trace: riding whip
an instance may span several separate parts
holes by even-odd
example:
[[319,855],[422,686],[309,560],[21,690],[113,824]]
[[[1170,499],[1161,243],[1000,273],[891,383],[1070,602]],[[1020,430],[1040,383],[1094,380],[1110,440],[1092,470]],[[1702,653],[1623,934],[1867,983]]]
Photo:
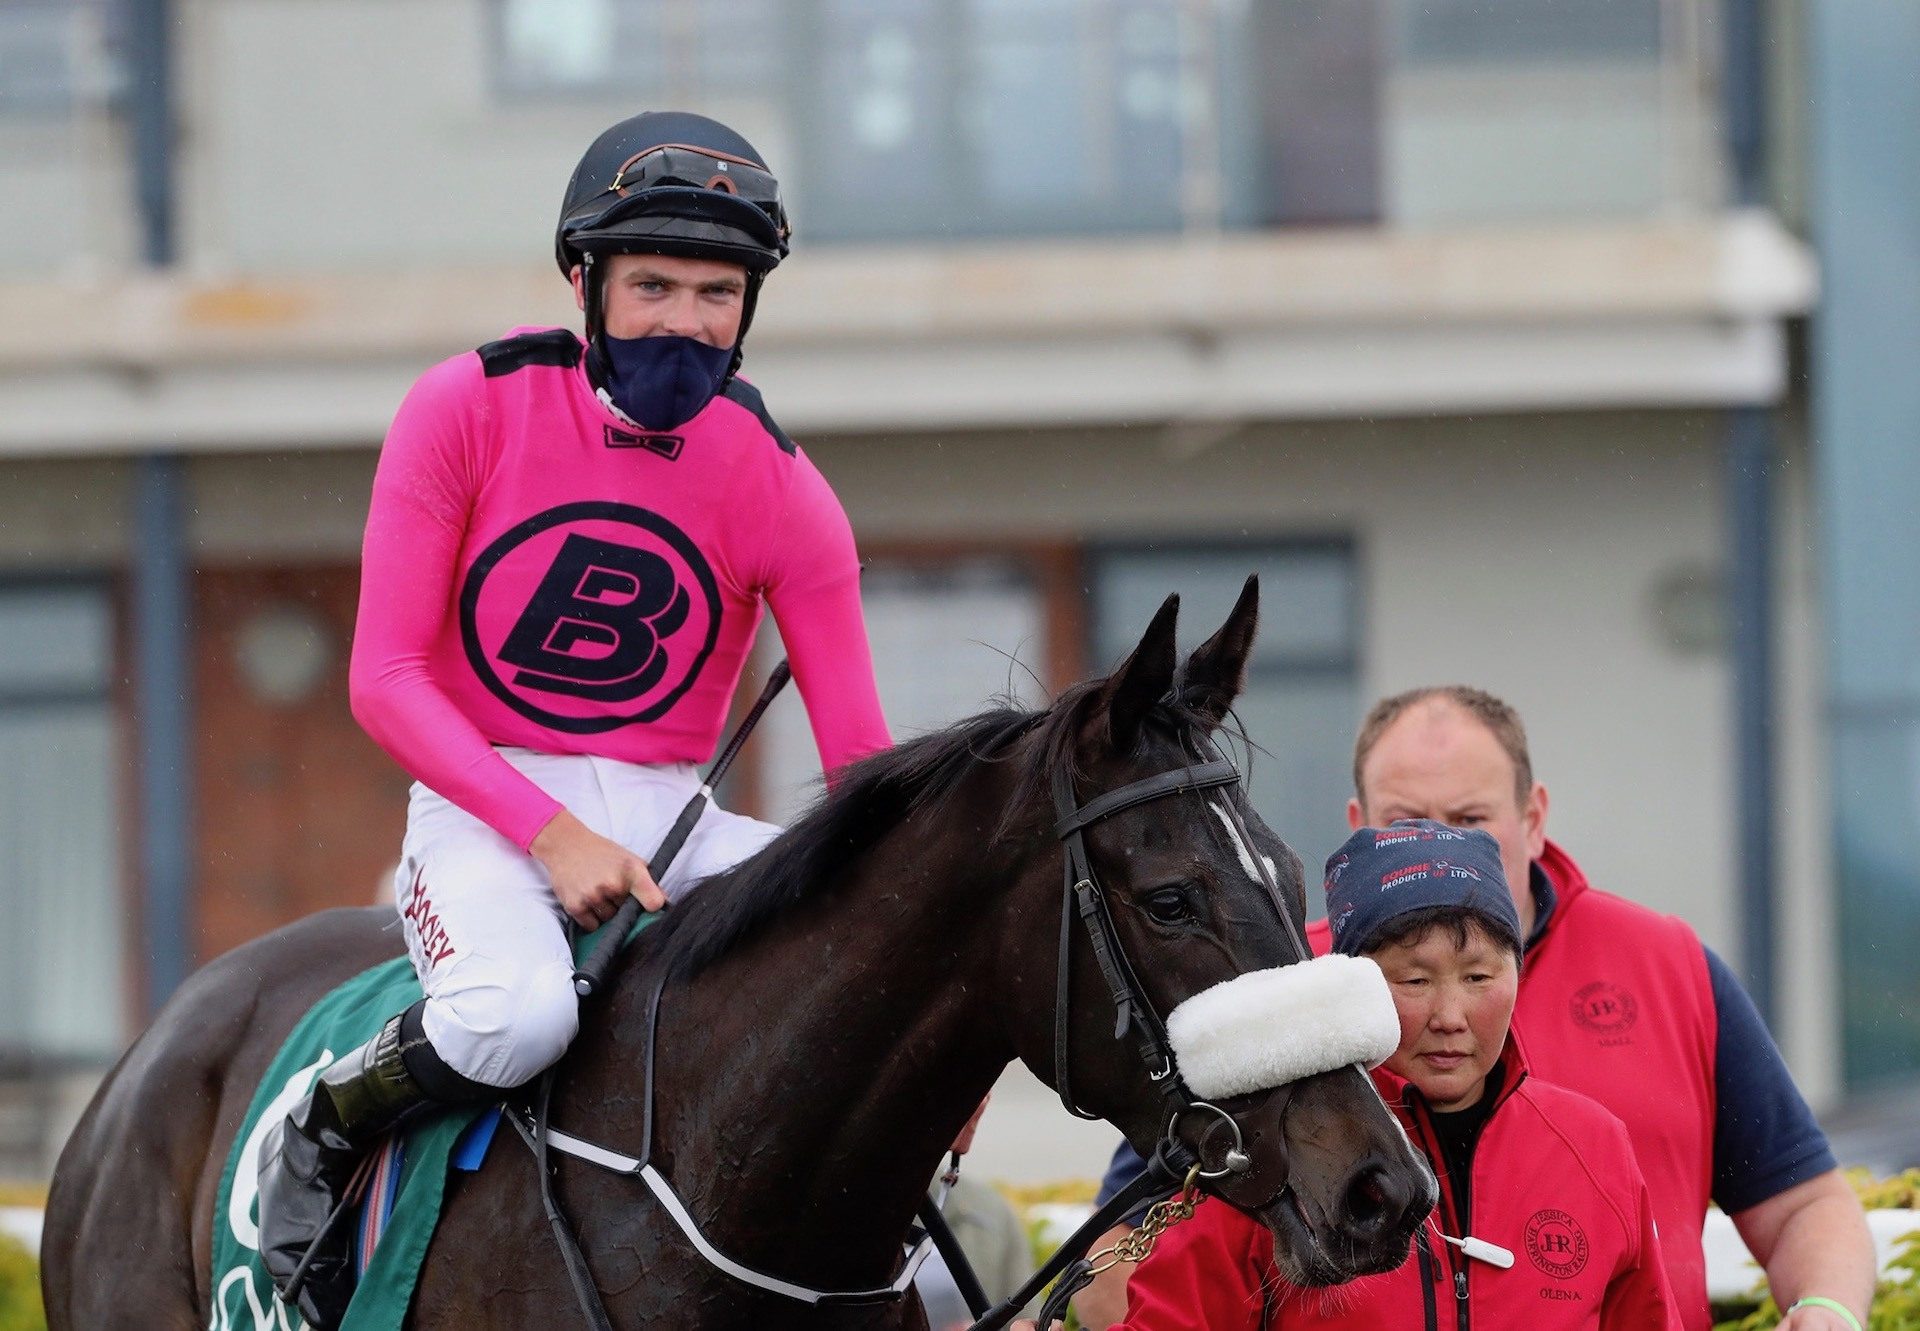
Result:
[[[712,794],[762,715],[792,676],[789,665],[784,658],[773,669],[762,691],[647,864],[656,884],[660,884],[712,798]],[[591,953],[572,976],[576,993],[583,998],[590,996],[601,986],[642,909],[638,898],[629,896],[621,905],[614,917],[600,928]]]

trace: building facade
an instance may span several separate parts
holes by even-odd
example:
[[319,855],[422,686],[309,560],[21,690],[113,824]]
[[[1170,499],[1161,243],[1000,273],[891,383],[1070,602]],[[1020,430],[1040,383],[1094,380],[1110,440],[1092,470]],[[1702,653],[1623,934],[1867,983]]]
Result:
[[[384,424],[419,371],[516,325],[578,318],[548,254],[559,195],[578,152],[602,126],[645,106],[689,106],[736,124],[775,164],[797,223],[795,256],[770,279],[745,369],[839,491],[860,535],[881,687],[897,730],[944,724],[1004,692],[1030,697],[1112,664],[1168,590],[1182,592],[1188,643],[1212,629],[1248,571],[1263,575],[1263,630],[1246,701],[1256,804],[1312,865],[1339,841],[1353,727],[1374,695],[1419,683],[1471,681],[1512,699],[1528,718],[1556,832],[1602,885],[1683,915],[1764,989],[1794,1070],[1823,1107],[1847,1089],[1835,949],[1799,946],[1769,964],[1752,937],[1833,939],[1836,914],[1810,464],[1795,331],[1818,299],[1812,251],[1799,237],[1795,120],[1768,139],[1776,187],[1743,192],[1729,85],[1793,74],[1736,65],[1727,26],[1746,5],[1626,0],[1605,6],[1412,0],[540,0],[174,0],[161,35],[102,2],[35,0],[7,17],[0,59],[0,443],[0,818],[7,819],[0,1052],[22,1093],[15,1161],[57,1140],[60,1117],[183,968],[316,907],[370,900],[397,851],[406,779],[353,725],[344,702],[360,526]],[[1740,577],[1727,442],[1740,421],[1762,421],[1773,460],[1765,563],[1772,898],[1753,896],[1742,868],[1742,676],[1726,591]],[[731,796],[776,817],[805,799],[813,755],[797,704],[781,705]],[[1794,7],[1779,5],[1775,62],[1792,66]],[[140,108],[158,68],[162,111]]]

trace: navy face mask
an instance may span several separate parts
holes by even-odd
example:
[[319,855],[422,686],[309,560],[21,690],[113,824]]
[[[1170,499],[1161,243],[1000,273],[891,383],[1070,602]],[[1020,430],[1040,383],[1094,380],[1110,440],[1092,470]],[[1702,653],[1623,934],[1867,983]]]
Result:
[[602,333],[595,343],[600,353],[601,389],[617,409],[646,430],[672,431],[695,417],[720,391],[734,356],[732,347],[715,347],[687,337],[667,335],[625,339]]

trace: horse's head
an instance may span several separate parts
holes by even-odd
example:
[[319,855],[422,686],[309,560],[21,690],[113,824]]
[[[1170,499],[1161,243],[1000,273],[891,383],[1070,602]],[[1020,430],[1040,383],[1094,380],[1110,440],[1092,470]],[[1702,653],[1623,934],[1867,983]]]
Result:
[[[1341,1064],[1358,1048],[1392,1042],[1391,1003],[1368,962],[1310,961],[1303,939],[1305,895],[1299,858],[1262,823],[1210,739],[1240,691],[1255,629],[1257,586],[1252,578],[1223,627],[1181,666],[1175,652],[1176,597],[1168,599],[1129,658],[1111,677],[1069,691],[1039,733],[1053,790],[1059,854],[1034,857],[1019,878],[1023,938],[1007,942],[1020,967],[1019,988],[1052,987],[1048,1000],[1020,1004],[1033,1017],[1015,1036],[1024,1060],[1069,1102],[1115,1122],[1145,1155],[1171,1135],[1200,1157],[1211,1190],[1272,1228],[1280,1271],[1298,1285],[1326,1285],[1398,1266],[1436,1196],[1432,1176],[1358,1066]],[[1373,1034],[1354,1044],[1343,1024],[1370,1021]],[[1032,921],[1059,917],[1064,943]],[[1357,983],[1352,1011],[1343,1010],[1342,983]],[[1261,975],[1226,992],[1220,985],[1257,972]],[[1320,1007],[1300,1012],[1294,994]]]

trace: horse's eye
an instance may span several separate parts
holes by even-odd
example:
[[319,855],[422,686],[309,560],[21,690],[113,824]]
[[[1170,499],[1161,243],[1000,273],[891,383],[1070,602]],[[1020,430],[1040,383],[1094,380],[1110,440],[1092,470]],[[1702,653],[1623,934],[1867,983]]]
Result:
[[1165,925],[1174,925],[1188,922],[1193,918],[1186,893],[1176,888],[1167,888],[1155,892],[1146,899],[1146,909],[1155,922]]

